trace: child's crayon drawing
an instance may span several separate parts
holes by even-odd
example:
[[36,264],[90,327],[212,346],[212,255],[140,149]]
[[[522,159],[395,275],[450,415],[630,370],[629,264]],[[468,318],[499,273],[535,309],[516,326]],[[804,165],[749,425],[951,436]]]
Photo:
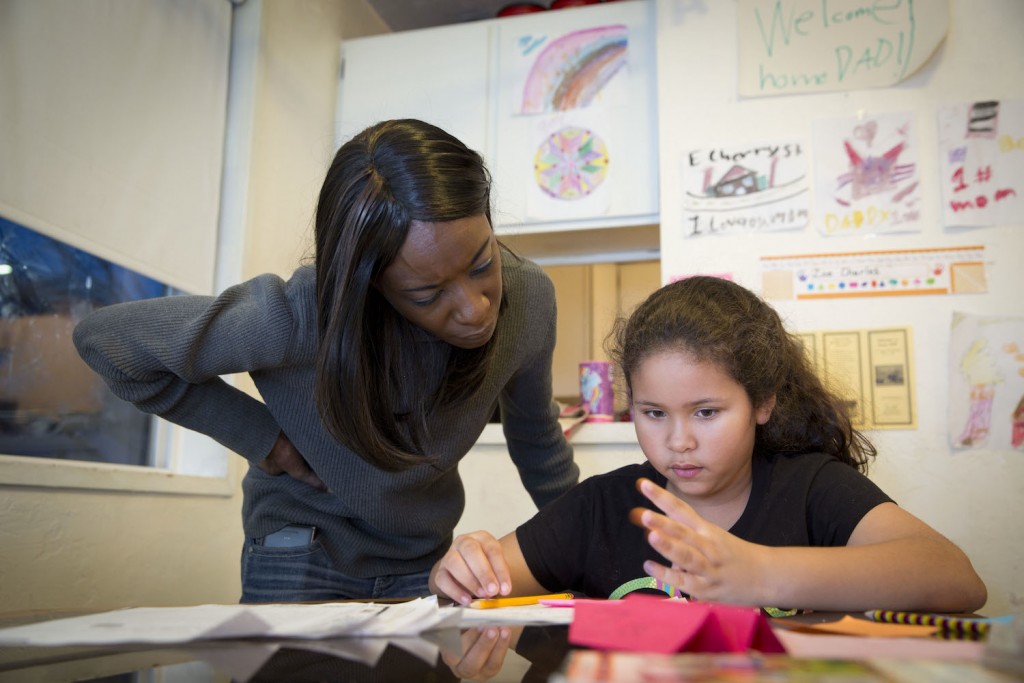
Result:
[[685,236],[802,229],[807,225],[809,208],[807,164],[800,142],[788,141],[743,147],[715,147],[691,150],[682,160],[683,196],[683,232]]
[[[520,112],[526,114],[571,110],[589,106],[596,99],[608,82],[626,66],[628,50],[628,30],[625,25],[617,24],[574,31],[549,41],[536,56],[525,82]],[[536,41],[521,39],[519,43],[523,57],[538,47]]]
[[607,109],[603,107],[593,107],[588,109],[531,117],[532,138],[525,141],[534,152],[523,154],[522,172],[531,174],[526,186],[527,216],[537,220],[573,220],[582,215],[598,216],[608,212],[616,175],[621,167],[616,160],[616,150],[606,132],[611,129]]
[[911,114],[896,113],[856,119],[819,121],[815,126],[816,182],[816,222],[819,232],[825,235],[873,234],[920,230],[919,164]]
[[556,131],[547,137],[536,150],[534,167],[535,179],[542,191],[555,199],[564,200],[574,200],[588,195],[603,182],[607,174],[609,159],[608,152],[603,140],[591,131],[581,127],[567,126]]
[[949,434],[952,447],[958,449],[1024,450],[1024,317],[987,317],[955,313],[952,323],[950,349]]
[[1024,100],[998,101],[992,100],[941,106],[938,115],[940,179],[943,195],[943,222],[950,226],[986,226],[1024,222]]

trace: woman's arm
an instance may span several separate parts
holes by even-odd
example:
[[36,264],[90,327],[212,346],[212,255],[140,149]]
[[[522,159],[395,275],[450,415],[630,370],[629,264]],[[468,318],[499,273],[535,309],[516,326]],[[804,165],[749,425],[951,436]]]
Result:
[[641,480],[641,491],[666,514],[658,514],[649,510],[635,513],[634,519],[648,530],[648,542],[672,564],[668,567],[652,562],[644,566],[650,575],[677,586],[697,599],[742,604],[825,610],[855,611],[874,609],[900,609],[951,612],[972,612],[982,607],[987,597],[986,588],[963,552],[937,532],[893,503],[881,503],[866,514],[855,528],[846,547],[771,547],[747,542],[702,519],[689,505],[647,480]]
[[552,291],[549,311],[545,316],[533,315],[529,334],[542,336],[535,354],[524,362],[505,387],[500,398],[502,425],[509,452],[524,485],[537,507],[541,508],[577,484],[579,479],[579,470],[574,460],[573,449],[565,437],[558,419],[558,409],[552,397],[552,362],[555,340],[555,311]]
[[535,595],[547,592],[537,581],[528,567],[514,532],[507,534],[499,540],[484,530],[458,536],[446,554],[433,566],[429,581],[430,590],[435,594],[446,596],[463,605],[467,605],[475,598],[489,598],[499,596]]
[[263,403],[223,381],[219,376],[274,366],[288,357],[296,320],[292,319],[285,284],[278,278],[263,276],[229,289],[218,297],[194,296],[171,296],[104,307],[87,316],[75,329],[74,340],[81,357],[104,379],[115,395],[134,404],[137,408],[208,436],[257,464],[270,453],[281,430]]

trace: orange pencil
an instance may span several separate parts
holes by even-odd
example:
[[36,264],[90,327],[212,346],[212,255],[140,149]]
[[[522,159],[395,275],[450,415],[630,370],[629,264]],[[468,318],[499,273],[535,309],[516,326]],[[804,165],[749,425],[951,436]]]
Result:
[[481,599],[473,600],[469,606],[476,609],[487,609],[505,607],[531,605],[538,604],[542,600],[559,600],[572,599],[574,596],[570,593],[558,593],[553,594],[530,596]]

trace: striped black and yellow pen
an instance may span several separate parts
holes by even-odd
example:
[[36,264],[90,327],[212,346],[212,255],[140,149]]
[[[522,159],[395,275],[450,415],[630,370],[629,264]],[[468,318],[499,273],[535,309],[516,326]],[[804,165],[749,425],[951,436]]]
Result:
[[866,616],[877,622],[932,626],[938,627],[941,632],[941,637],[948,638],[976,640],[983,639],[989,632],[991,624],[984,619],[965,617],[959,617],[936,614],[907,612],[888,610],[874,610],[866,612]]

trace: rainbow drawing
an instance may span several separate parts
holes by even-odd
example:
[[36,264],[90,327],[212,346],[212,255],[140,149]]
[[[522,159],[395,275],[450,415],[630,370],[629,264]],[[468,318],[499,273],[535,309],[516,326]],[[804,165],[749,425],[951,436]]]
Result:
[[569,110],[588,106],[605,85],[626,63],[628,32],[626,25],[616,24],[571,32],[551,41],[537,57],[529,73],[523,90],[522,113],[538,113]]

